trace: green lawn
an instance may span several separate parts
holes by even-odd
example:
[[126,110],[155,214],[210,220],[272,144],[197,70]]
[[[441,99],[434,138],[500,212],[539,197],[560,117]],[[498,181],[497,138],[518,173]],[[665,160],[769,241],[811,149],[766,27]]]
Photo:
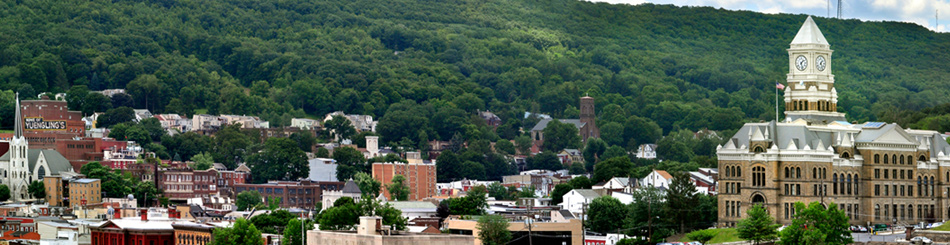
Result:
[[[743,239],[738,238],[736,232],[735,228],[723,228],[721,229],[714,229],[719,231],[718,235],[708,242],[708,244],[713,244],[730,242],[743,241]],[[687,242],[694,241],[689,239],[684,236],[679,242]]]
[[195,115],[203,114],[207,114],[208,110],[209,109],[196,109],[194,112]]
[[944,223],[944,224],[937,227],[935,227],[931,230],[940,231],[950,231],[950,222],[949,222]]

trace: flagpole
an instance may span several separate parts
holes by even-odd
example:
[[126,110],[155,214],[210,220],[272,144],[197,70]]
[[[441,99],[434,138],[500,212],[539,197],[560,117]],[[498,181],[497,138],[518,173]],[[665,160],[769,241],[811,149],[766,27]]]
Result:
[[[778,105],[778,86],[775,86],[775,122],[778,123],[779,114]],[[779,84],[778,81],[777,84]]]

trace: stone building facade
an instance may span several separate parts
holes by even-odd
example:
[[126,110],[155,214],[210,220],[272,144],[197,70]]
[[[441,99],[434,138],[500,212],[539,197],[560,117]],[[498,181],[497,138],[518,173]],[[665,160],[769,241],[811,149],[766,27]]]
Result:
[[831,51],[829,45],[810,16],[799,31],[788,50],[790,64],[787,85],[784,89],[786,109],[784,122],[747,123],[717,151],[719,162],[719,226],[729,227],[746,217],[746,211],[753,205],[762,204],[778,223],[789,224],[796,212],[793,204],[818,202],[824,205],[834,205],[846,213],[853,225],[882,224],[914,224],[918,222],[932,222],[950,217],[950,184],[950,146],[941,134],[935,131],[904,129],[898,125],[880,122],[850,123],[845,121],[844,114],[836,111],[837,96],[831,71]]

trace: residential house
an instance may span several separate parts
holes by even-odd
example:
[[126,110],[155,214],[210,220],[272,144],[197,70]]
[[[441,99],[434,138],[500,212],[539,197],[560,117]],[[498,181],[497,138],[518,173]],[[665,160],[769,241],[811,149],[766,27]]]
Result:
[[642,144],[637,147],[639,148],[638,149],[636,155],[637,159],[654,159],[657,157],[656,152],[656,144]]
[[292,118],[291,121],[291,125],[289,126],[305,130],[311,130],[316,129],[320,127],[320,121],[312,119],[306,118]]
[[579,214],[583,213],[587,205],[591,203],[593,199],[597,198],[601,196],[601,194],[591,189],[573,189],[562,197],[562,202],[560,205],[563,209],[568,210],[575,214]]
[[640,180],[640,186],[650,186],[662,189],[668,189],[672,182],[673,177],[667,171],[661,170],[654,170],[645,177]]
[[691,180],[694,184],[698,192],[701,193],[711,195],[717,195],[717,189],[716,189],[718,177],[718,169],[712,168],[700,168],[699,171],[693,171],[689,172]]
[[357,131],[366,132],[376,132],[376,127],[379,121],[374,121],[372,116],[368,115],[346,114],[341,111],[337,111],[332,113],[327,114],[323,121],[324,123],[330,120],[335,116],[343,116],[349,120],[351,124]]
[[562,164],[568,165],[572,165],[574,163],[584,164],[585,161],[582,154],[580,150],[576,149],[564,149],[556,155]]

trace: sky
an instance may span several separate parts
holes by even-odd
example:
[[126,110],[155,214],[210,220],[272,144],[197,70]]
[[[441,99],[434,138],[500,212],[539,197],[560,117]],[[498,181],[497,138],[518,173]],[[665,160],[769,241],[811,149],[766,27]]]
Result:
[[[858,19],[870,21],[890,21],[913,22],[932,30],[940,32],[950,32],[950,0],[842,0],[842,18],[849,19]],[[589,0],[587,1],[630,4],[634,5],[648,2],[658,4],[671,4],[679,6],[708,6],[733,10],[747,10],[765,13],[778,13],[807,14],[815,16],[828,17],[829,0]],[[836,16],[838,4],[838,0],[830,0],[831,11],[829,16]],[[939,26],[935,27],[935,13],[939,20]]]

